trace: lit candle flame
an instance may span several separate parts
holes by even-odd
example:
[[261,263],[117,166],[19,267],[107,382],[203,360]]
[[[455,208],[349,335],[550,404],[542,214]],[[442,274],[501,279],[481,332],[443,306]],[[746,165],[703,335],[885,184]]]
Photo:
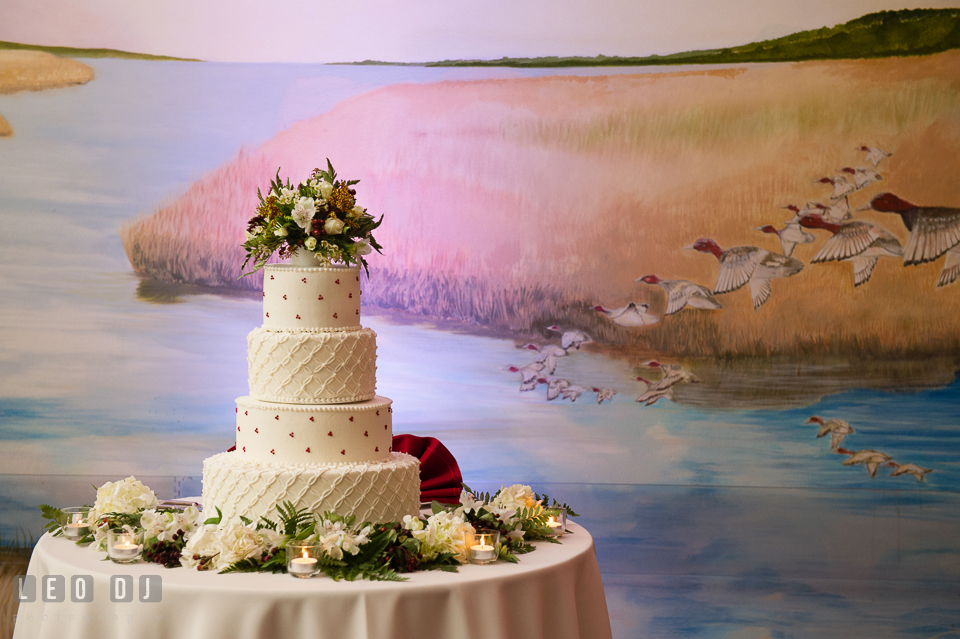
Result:
[[303,559],[309,559],[307,549],[305,546],[302,550]]

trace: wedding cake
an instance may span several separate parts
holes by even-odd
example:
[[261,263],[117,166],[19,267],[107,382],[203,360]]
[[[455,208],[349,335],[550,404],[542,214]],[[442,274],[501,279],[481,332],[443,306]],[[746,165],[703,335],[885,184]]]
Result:
[[329,511],[357,516],[357,521],[393,522],[418,512],[420,500],[419,462],[414,456],[392,451],[392,401],[375,394],[376,333],[360,325],[360,268],[331,266],[302,266],[317,263],[309,253],[293,263],[267,265],[264,270],[263,301],[263,325],[248,334],[249,395],[236,399],[236,450],[205,459],[203,470],[204,510],[211,514],[219,507],[225,521],[238,520],[241,515],[255,522],[263,515],[276,520],[277,506],[286,501],[319,514]]

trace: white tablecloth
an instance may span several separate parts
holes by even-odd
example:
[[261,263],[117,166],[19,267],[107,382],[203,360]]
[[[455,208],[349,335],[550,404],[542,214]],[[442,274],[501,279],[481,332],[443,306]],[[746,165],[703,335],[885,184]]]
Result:
[[[458,573],[422,572],[410,574],[408,582],[335,582],[329,578],[297,579],[285,574],[219,574],[143,563],[120,565],[101,560],[104,554],[80,547],[67,540],[44,535],[34,550],[27,573],[37,578],[37,601],[20,604],[14,639],[106,639],[110,637],[231,639],[274,638],[358,639],[363,638],[404,639],[540,639],[606,639],[612,635],[592,538],[584,528],[571,523],[561,545],[538,542],[536,551],[521,556],[519,565],[500,562],[485,566],[461,566]],[[140,575],[162,576],[162,603],[140,602],[136,591]],[[65,575],[66,602],[44,603],[41,597],[43,575]],[[133,575],[133,603],[110,602],[110,575]],[[94,583],[93,603],[71,602],[70,589],[72,575],[93,575]]]

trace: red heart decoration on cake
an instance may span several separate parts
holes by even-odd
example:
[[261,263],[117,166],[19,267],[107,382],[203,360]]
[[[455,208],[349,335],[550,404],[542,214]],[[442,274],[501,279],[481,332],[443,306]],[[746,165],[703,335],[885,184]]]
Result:
[[245,416],[249,415],[248,414],[248,411],[245,410]]
[[263,292],[262,295],[262,297],[265,297],[265,292]]
[[271,449],[270,453],[275,455],[275,453],[274,449]]
[[339,285],[340,283],[340,282],[339,278],[335,280],[335,284]]
[[364,434],[365,437],[369,437],[368,432],[369,431],[365,431]]
[[297,320],[301,319],[299,315],[297,313],[296,318],[297,319],[299,319]]
[[355,417],[351,416],[349,417],[349,421],[353,422]]
[[379,452],[379,448],[377,447],[375,447],[375,452]]
[[388,426],[386,423],[384,426],[385,431],[386,429],[387,431]]
[[269,312],[267,312],[266,311],[265,315],[268,319],[269,317]]
[[240,427],[238,425],[237,429],[239,433],[240,431]]
[[318,301],[322,301],[323,299],[322,293],[321,295],[318,295]]
[[305,283],[307,282],[306,278],[302,278],[302,282]]
[[235,412],[238,412],[238,408],[235,408]]
[[258,435],[259,431],[258,428],[255,428],[255,433],[257,433]]
[[334,319],[337,319],[338,315],[337,317],[337,313],[334,313],[333,316]]
[[331,430],[329,433],[328,431],[328,436],[333,436],[333,434]]
[[242,448],[243,452],[246,452],[245,446],[243,447]]
[[351,292],[348,296],[348,297],[352,299],[352,294]]
[[357,315],[359,315],[359,310],[356,310],[355,313]]
[[376,414],[378,417],[380,413],[379,414],[379,410],[378,411],[377,409]]
[[344,449],[342,450],[341,451],[341,455],[345,455],[345,449]]
[[270,277],[271,280],[274,280],[274,276],[272,274]]
[[356,278],[356,281],[360,281],[358,280],[360,279],[358,275]]
[[314,421],[314,416],[312,416],[308,419],[312,422]]
[[392,445],[388,448],[388,452],[392,452]]
[[283,297],[284,300],[287,300],[287,295],[284,294]]
[[390,407],[388,407],[388,413],[392,413],[392,406]]
[[290,435],[289,436],[292,438],[294,437],[294,433],[292,432],[288,434]]
[[279,415],[276,415],[275,418],[275,420],[279,420]]
[[310,447],[307,447],[306,450],[307,453],[310,453],[311,451]]

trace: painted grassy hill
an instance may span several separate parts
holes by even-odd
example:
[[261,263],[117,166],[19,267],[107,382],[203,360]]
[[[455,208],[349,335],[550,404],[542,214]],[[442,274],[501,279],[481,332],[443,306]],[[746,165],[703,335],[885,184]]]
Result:
[[799,32],[779,38],[722,49],[691,51],[662,56],[630,57],[606,56],[576,57],[503,58],[496,60],[451,60],[427,63],[426,66],[493,66],[524,67],[613,66],[635,66],[685,64],[720,64],[758,62],[778,62],[833,59],[859,59],[914,55],[927,55],[960,48],[960,8],[886,11],[869,14],[837,26]]
[[117,58],[122,59],[184,61],[198,61],[198,60],[129,52],[112,49],[100,48],[81,48],[54,46],[33,45],[4,41],[0,41],[0,50],[17,50],[40,51],[63,57],[78,58]]

